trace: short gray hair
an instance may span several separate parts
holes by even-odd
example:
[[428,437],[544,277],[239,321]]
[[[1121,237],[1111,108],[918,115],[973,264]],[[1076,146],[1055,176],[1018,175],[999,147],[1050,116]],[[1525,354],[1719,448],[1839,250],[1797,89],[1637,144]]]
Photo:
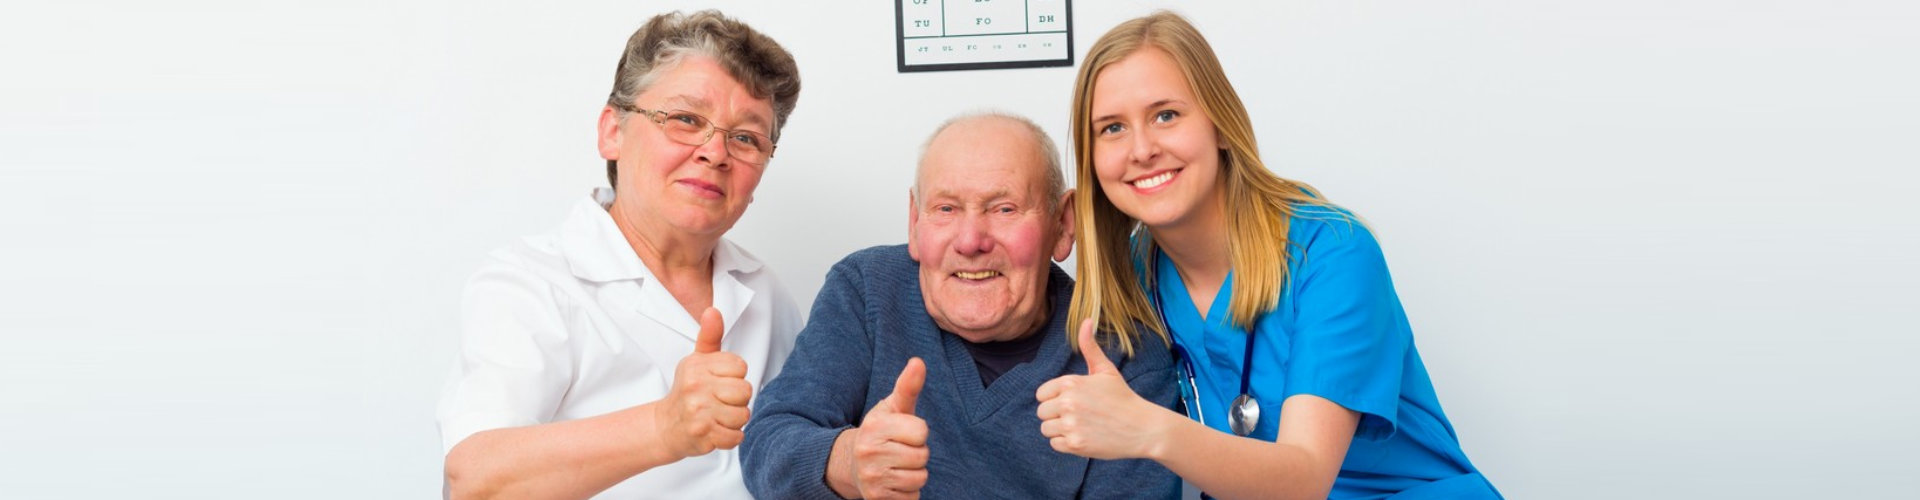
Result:
[[937,127],[921,145],[912,191],[917,204],[923,194],[920,182],[928,149],[937,138],[949,128],[960,123],[982,119],[1003,119],[1022,126],[1029,134],[1037,146],[1035,153],[1044,159],[1046,192],[1049,196],[1046,205],[1049,215],[1057,215],[1063,207],[1060,198],[1065,194],[1067,189],[1061,165],[1060,155],[1055,142],[1039,125],[1026,117],[998,110],[986,110],[964,113],[950,118]]
[[[796,106],[800,85],[798,68],[791,54],[773,40],[742,22],[728,17],[716,10],[703,10],[688,14],[673,12],[655,16],[630,36],[617,65],[615,80],[606,103],[624,117],[636,97],[650,87],[662,74],[676,66],[690,54],[713,58],[755,97],[770,99],[775,115],[769,137],[777,143],[788,117]],[[607,164],[610,184],[616,183],[615,161],[609,160]]]

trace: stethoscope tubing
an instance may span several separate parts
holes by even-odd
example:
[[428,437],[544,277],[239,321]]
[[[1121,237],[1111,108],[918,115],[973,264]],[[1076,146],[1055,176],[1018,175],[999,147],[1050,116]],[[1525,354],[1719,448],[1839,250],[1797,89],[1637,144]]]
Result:
[[[1255,332],[1249,331],[1246,335],[1238,396],[1234,403],[1230,404],[1229,425],[1234,434],[1243,436],[1250,435],[1258,420],[1257,402],[1252,396],[1250,390],[1250,378],[1252,367]],[[1196,373],[1191,356],[1176,344],[1174,350],[1180,361],[1185,383],[1181,388],[1183,398],[1191,397],[1193,403],[1188,406],[1189,416],[1205,425],[1204,411],[1200,404]],[[1157,283],[1153,283],[1153,302],[1157,318],[1165,331],[1171,335],[1172,329],[1164,310],[1164,298]],[[1245,406],[1255,407],[1253,414],[1256,421],[1251,423],[1231,422],[1241,414],[1231,411],[1231,406],[1242,405],[1243,401]]]

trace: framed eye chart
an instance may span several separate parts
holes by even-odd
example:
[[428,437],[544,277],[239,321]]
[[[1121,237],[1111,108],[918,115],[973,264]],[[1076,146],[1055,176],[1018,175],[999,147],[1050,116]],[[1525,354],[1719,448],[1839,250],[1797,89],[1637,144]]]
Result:
[[896,0],[897,68],[900,73],[960,70],[1072,66],[1073,51],[1070,27],[1070,0]]

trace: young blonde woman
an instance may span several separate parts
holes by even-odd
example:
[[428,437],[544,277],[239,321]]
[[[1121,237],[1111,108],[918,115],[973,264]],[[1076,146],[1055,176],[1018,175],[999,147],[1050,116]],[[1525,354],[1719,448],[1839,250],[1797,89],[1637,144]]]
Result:
[[1077,344],[1089,354],[1101,347],[1092,339],[1095,323],[1129,354],[1143,335],[1159,335],[1176,348],[1186,416],[1174,413],[1134,395],[1100,355],[1089,356],[1089,374],[1060,377],[1039,388],[1041,431],[1058,451],[1099,459],[1142,458],[1155,460],[1183,477],[1193,494],[1222,498],[1501,498],[1464,455],[1416,350],[1378,242],[1356,215],[1329,203],[1310,186],[1273,175],[1258,157],[1250,119],[1209,45],[1193,26],[1175,14],[1163,12],[1123,23],[1094,43],[1077,77],[1071,129],[1078,177],[1079,281],[1074,291],[1071,319],[1081,326]]

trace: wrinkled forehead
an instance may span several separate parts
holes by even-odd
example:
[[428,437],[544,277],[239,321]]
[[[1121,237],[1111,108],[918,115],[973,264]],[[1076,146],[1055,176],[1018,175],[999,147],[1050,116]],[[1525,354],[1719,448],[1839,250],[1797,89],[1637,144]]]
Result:
[[946,162],[931,158],[924,162],[916,180],[918,194],[928,200],[938,199],[971,202],[984,202],[996,200],[1013,201],[1024,205],[1041,203],[1049,198],[1046,194],[1045,165],[1038,162],[975,163],[971,162]]
[[977,124],[962,123],[944,131],[929,142],[917,168],[915,183],[919,191],[929,197],[940,196],[969,199],[1001,198],[1045,199],[1044,191],[1050,166],[1037,142],[1023,130],[975,130]]
[[[669,110],[688,111],[705,115],[712,119],[731,123],[736,126],[750,124],[768,128],[773,125],[772,99],[755,96],[738,80],[716,62],[706,56],[691,56],[682,59],[667,67],[657,69],[659,77],[642,92],[642,99],[653,101],[655,106]],[[715,116],[729,107],[729,116]]]

